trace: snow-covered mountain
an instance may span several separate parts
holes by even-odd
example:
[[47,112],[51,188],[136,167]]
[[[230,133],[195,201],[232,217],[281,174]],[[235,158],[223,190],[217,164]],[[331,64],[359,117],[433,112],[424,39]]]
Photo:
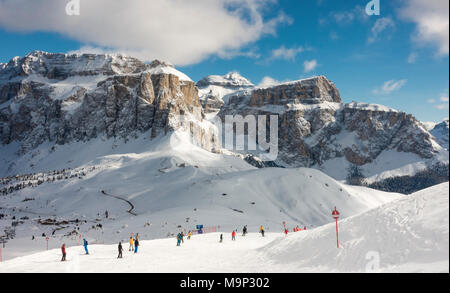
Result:
[[242,90],[251,89],[255,87],[250,81],[243,77],[237,72],[231,72],[223,76],[213,75],[205,77],[196,84],[199,89],[199,97],[202,104],[204,108],[207,113],[214,112],[218,111],[224,104],[223,98],[228,95]]
[[[276,164],[280,166],[317,168],[339,180],[344,180],[354,175],[348,170],[359,169],[359,176],[365,177],[368,184],[389,178],[401,176],[413,176],[418,172],[430,169],[436,164],[444,164],[448,166],[448,151],[442,148],[431,134],[425,129],[424,125],[411,115],[380,105],[372,105],[354,102],[346,104],[342,102],[339,91],[333,83],[323,76],[319,76],[266,88],[258,88],[241,91],[226,96],[227,103],[222,107],[218,115],[223,120],[226,115],[240,115],[244,117],[250,115],[278,115],[278,145],[279,151]],[[396,184],[401,192],[401,181]]]
[[[168,117],[183,115],[201,126],[203,115],[196,86],[188,77],[167,63],[155,61],[148,65],[134,58],[121,55],[97,55],[87,54],[79,55],[55,54],[35,51],[22,58],[13,58],[0,72],[0,140],[3,145],[18,144],[22,154],[48,141],[61,145],[74,141],[89,140],[97,137],[129,139],[151,130],[152,138],[180,127],[180,121]],[[206,144],[212,140],[202,133],[198,139]]]
[[[273,87],[258,88],[236,72],[221,76],[209,76],[194,84],[191,79],[168,63],[157,60],[148,65],[134,58],[122,55],[94,54],[57,54],[35,51],[22,58],[17,57],[1,67],[0,74],[0,139],[4,153],[0,170],[3,176],[18,174],[17,155],[5,155],[18,152],[19,157],[48,142],[55,144],[51,148],[78,141],[88,141],[95,138],[124,140],[135,139],[148,132],[155,138],[181,128],[188,129],[196,142],[208,151],[222,152],[218,137],[206,117],[211,118],[217,111],[222,120],[225,115],[277,115],[279,119],[279,152],[277,161],[268,166],[299,167],[310,167],[319,169],[338,180],[345,180],[354,175],[351,170],[360,169],[357,173],[367,178],[366,183],[371,184],[395,177],[413,176],[419,172],[443,169],[433,167],[438,163],[448,164],[448,151],[442,148],[424,126],[413,117],[384,106],[359,103],[343,104],[337,86],[322,76],[284,83]],[[34,164],[29,162],[27,172],[38,172]],[[400,186],[398,191],[411,192],[410,188],[403,191],[399,182],[388,186]],[[262,165],[251,158],[246,160],[257,166]],[[441,178],[446,174],[436,174],[428,177]],[[189,126],[180,116],[188,119]]]
[[[249,273],[349,272],[376,273],[449,273],[449,185],[445,183],[401,199],[396,200],[366,212],[339,221],[339,250],[336,246],[335,224],[333,223],[314,229],[284,235],[274,232],[266,233],[264,238],[256,233],[257,228],[252,228],[246,237],[237,236],[236,241],[232,241],[228,229],[223,229],[224,239],[223,243],[218,243],[219,233],[196,235],[190,240],[185,240],[181,247],[176,247],[174,239],[161,239],[141,242],[139,254],[135,255],[125,249],[123,259],[112,261],[117,254],[117,242],[113,245],[96,244],[89,246],[91,256],[81,255],[81,246],[71,245],[68,249],[68,263],[59,262],[60,250],[56,249],[43,252],[44,241],[35,240],[35,245],[40,244],[41,252],[13,259],[0,264],[0,273],[10,272],[89,272],[111,272],[120,273],[129,272],[128,267],[133,266],[133,272],[174,273],[198,273],[202,272]],[[59,244],[65,240],[51,239]]]
[[447,119],[442,122],[433,126],[431,130],[430,128],[430,133],[436,138],[439,144],[443,147],[448,150],[449,148],[449,119]]

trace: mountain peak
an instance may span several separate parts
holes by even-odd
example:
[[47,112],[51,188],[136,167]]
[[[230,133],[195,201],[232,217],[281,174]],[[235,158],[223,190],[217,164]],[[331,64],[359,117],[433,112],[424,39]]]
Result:
[[197,83],[198,87],[202,88],[210,86],[220,86],[226,88],[249,88],[255,86],[250,81],[237,72],[230,72],[224,75],[210,75],[204,78]]

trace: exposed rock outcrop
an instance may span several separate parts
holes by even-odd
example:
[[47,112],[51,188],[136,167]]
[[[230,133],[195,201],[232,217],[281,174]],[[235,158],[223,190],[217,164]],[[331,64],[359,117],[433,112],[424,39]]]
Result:
[[[411,115],[393,110],[383,106],[358,103],[344,104],[335,85],[323,76],[292,82],[268,88],[241,91],[227,96],[228,103],[224,105],[218,115],[223,121],[226,115],[239,115],[243,116],[252,115],[278,115],[278,146],[279,150],[277,164],[288,167],[312,167],[323,168],[326,163],[335,159],[344,158],[347,163],[362,166],[372,163],[385,151],[394,151],[398,153],[409,153],[417,155],[420,159],[430,160],[443,151],[429,132]],[[341,168],[341,173],[345,173],[346,166],[334,166],[335,170]]]
[[440,145],[446,149],[449,150],[449,119],[447,119],[442,122],[434,126],[430,131],[430,132],[437,140]]
[[[127,138],[143,132],[151,131],[151,136],[155,137],[181,127],[178,115],[185,115],[193,122],[201,122],[204,116],[198,97],[198,91],[194,83],[179,76],[174,68],[159,61],[147,65],[134,58],[118,55],[73,55],[33,52],[22,58],[14,58],[0,72],[0,137],[2,145],[19,141],[22,151],[29,150],[47,141],[63,144],[73,141],[87,140],[100,136],[119,138]],[[203,142],[213,141],[205,129],[198,139]]]

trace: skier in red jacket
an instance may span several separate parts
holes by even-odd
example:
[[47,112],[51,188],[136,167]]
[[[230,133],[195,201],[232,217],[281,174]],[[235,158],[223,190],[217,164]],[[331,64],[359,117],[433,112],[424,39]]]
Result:
[[232,239],[234,242],[236,235],[236,233],[233,229],[232,235]]
[[284,230],[286,237],[288,233],[289,232],[287,228],[286,227],[285,232]]
[[64,243],[61,248],[62,252],[62,257],[61,261],[66,261],[66,248]]

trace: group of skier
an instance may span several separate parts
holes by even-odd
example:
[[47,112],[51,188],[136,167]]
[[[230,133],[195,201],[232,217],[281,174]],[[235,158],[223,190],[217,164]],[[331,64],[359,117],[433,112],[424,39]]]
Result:
[[[129,239],[129,251],[133,251],[134,253],[138,253],[139,241],[139,234],[137,233],[133,239],[133,233]],[[178,233],[176,238],[177,240],[177,246],[181,246],[181,243],[184,243],[184,238],[185,236],[183,232]],[[122,242],[119,242],[118,247],[118,253],[119,253],[117,258],[122,258],[124,249],[123,250]],[[61,261],[66,261],[66,246],[64,243],[61,248],[62,253],[62,257]],[[88,242],[84,237],[83,241],[83,245],[86,255],[89,255],[88,246]],[[248,229],[246,224],[242,230],[242,236],[246,236],[248,233]],[[237,229],[232,231],[232,241],[236,240]],[[265,232],[263,226],[260,226],[259,232],[264,238]],[[297,226],[292,230],[295,232],[302,231],[302,229]],[[187,235],[187,239],[190,240],[191,238],[191,231],[189,231]],[[219,242],[222,243],[223,241],[223,234],[220,234]],[[284,231],[286,237],[289,231],[286,227]],[[303,228],[306,230],[306,227]]]
[[130,236],[129,243],[129,251],[134,251],[134,253],[136,253],[138,252],[138,248],[140,244],[139,241],[139,234],[137,233],[135,238],[132,237],[134,236]]
[[[244,225],[242,232],[243,230],[242,236],[246,236],[247,233],[248,235],[248,230],[247,225]],[[236,239],[237,230],[233,230],[231,234],[232,238],[232,241],[235,241]],[[262,236],[263,238],[265,234],[264,234],[265,232],[263,228],[263,226],[260,227],[260,232]],[[223,241],[223,234],[221,234],[220,237],[219,242],[222,243]]]
[[[138,253],[139,241],[139,234],[137,233],[135,238],[134,239],[131,235],[129,242],[130,246],[129,247],[129,251],[134,251],[134,253]],[[66,244],[64,243],[61,248],[62,256],[61,262],[62,261],[66,261],[66,257],[67,253],[66,248]],[[119,254],[117,258],[122,258],[123,256],[123,250],[122,242],[119,242],[118,249]],[[88,242],[84,237],[83,241],[83,245],[86,255],[89,255],[88,246]]]
[[[62,256],[62,257],[61,261],[66,261],[66,254],[67,256],[66,248],[66,244],[64,243],[61,248]],[[83,241],[83,245],[86,255],[90,254],[89,253],[88,248],[88,242],[84,237]]]
[[[129,243],[129,251],[131,251],[135,253],[138,253],[138,247],[140,246],[139,239],[139,234],[137,233],[135,238],[132,237],[134,236],[130,236]],[[119,253],[117,258],[122,258],[123,256],[123,250],[122,242],[119,242],[118,249],[118,251]]]

